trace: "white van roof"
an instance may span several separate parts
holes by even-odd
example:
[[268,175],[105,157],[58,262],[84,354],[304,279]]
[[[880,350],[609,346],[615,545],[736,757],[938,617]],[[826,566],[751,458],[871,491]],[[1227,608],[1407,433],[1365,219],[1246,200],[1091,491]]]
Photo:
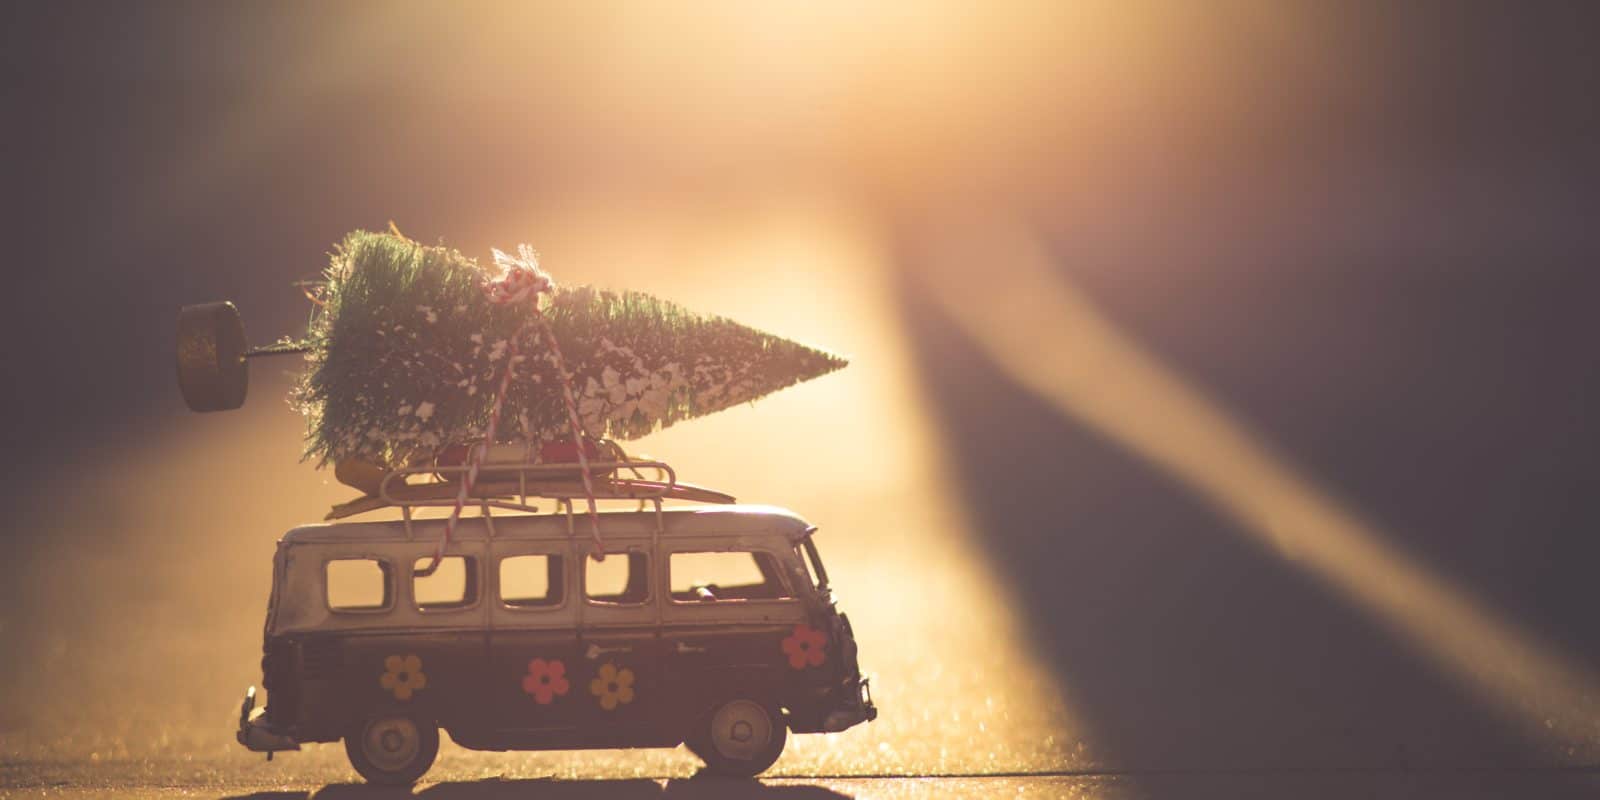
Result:
[[[727,505],[676,509],[602,512],[599,517],[602,536],[649,537],[657,532],[658,514],[663,535],[732,535],[758,533],[779,534],[793,540],[801,539],[812,526],[793,512],[776,506],[750,505]],[[433,540],[443,535],[444,518],[412,519],[409,537],[403,520],[307,524],[291,529],[282,538],[282,543]],[[494,539],[563,539],[569,536],[569,518],[565,513],[539,514],[497,514],[491,519]],[[489,536],[489,526],[482,517],[463,517],[458,523],[452,538],[459,541],[480,541]],[[578,536],[588,536],[588,523],[580,505],[570,522]]]

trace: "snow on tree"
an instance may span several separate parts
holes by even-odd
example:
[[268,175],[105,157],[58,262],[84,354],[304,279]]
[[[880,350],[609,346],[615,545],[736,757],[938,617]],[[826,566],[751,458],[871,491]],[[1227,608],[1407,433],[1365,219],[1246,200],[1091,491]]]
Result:
[[[357,231],[347,236],[333,255],[306,340],[310,366],[290,396],[308,422],[306,456],[324,464],[355,457],[386,468],[423,461],[448,444],[481,439],[510,350],[518,351],[496,439],[543,442],[570,437],[555,360],[534,325],[525,325],[532,308],[489,303],[481,289],[489,273],[474,260],[444,246],[426,246],[397,235]],[[564,356],[585,435],[630,440],[678,422],[741,404],[846,366],[845,359],[715,316],[701,315],[644,293],[560,286],[540,305]]]

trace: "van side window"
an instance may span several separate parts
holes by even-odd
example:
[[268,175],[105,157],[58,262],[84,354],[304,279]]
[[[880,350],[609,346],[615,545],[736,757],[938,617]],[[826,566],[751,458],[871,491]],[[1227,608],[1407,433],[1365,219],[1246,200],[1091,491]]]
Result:
[[561,605],[565,596],[562,558],[558,555],[530,554],[509,556],[501,559],[499,570],[499,589],[501,602],[510,607],[519,608],[551,607]]
[[413,566],[413,597],[419,610],[434,611],[468,607],[476,603],[478,592],[476,560],[468,557],[458,556],[448,556],[443,558],[434,574],[424,577],[414,573],[425,568],[433,561],[431,557],[418,558]]
[[719,552],[675,552],[668,558],[672,601],[687,603],[725,601],[770,600],[792,597],[780,576],[780,567],[772,554],[758,551],[723,551]]
[[608,554],[603,562],[591,556],[586,560],[585,581],[585,594],[590,602],[610,604],[631,605],[643,604],[649,600],[647,557],[642,552]]
[[375,611],[389,608],[392,604],[393,588],[389,565],[376,559],[355,558],[330,560],[326,563],[325,574],[326,601],[329,608],[334,611]]

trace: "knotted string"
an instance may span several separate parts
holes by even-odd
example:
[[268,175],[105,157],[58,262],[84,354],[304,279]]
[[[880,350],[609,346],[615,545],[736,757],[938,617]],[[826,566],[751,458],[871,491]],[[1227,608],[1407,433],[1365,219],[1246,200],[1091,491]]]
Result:
[[539,297],[555,288],[550,276],[539,268],[536,252],[523,243],[515,256],[493,249],[494,262],[504,271],[500,277],[486,281],[482,288],[487,300],[494,305],[512,305],[529,301],[532,314],[508,340],[507,363],[491,408],[484,441],[470,451],[467,470],[462,479],[452,510],[428,568],[414,572],[422,578],[430,575],[437,569],[452,538],[456,524],[474,485],[489,448],[495,440],[498,424],[515,364],[520,360],[517,343],[530,324],[538,324],[546,345],[553,355],[568,419],[569,429],[575,444],[597,558],[603,560],[605,547],[600,533],[596,498],[584,442],[583,431],[561,350],[547,319],[539,307]]

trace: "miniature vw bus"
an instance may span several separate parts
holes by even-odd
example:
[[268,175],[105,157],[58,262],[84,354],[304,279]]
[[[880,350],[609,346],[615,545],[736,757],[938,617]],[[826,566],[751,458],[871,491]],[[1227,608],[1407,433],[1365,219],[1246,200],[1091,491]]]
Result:
[[[422,777],[436,757],[440,728],[464,748],[496,751],[687,746],[714,773],[752,777],[774,764],[789,734],[841,731],[876,716],[849,622],[836,608],[810,524],[782,508],[732,505],[663,509],[658,499],[685,491],[673,481],[654,495],[655,509],[602,512],[603,559],[581,518],[574,527],[569,491],[562,513],[491,515],[487,499],[481,516],[462,518],[440,564],[428,574],[444,520],[412,518],[404,484],[390,475],[372,501],[353,510],[393,504],[406,511],[404,520],[310,525],[291,530],[276,547],[262,664],[266,706],[256,710],[252,686],[241,713],[238,740],[254,752],[297,750],[300,743],[343,741],[354,768],[372,784],[408,784]],[[640,482],[602,481],[607,498],[639,493]],[[517,472],[519,502],[491,504],[527,508],[531,467]],[[483,497],[505,494],[489,474]]]

